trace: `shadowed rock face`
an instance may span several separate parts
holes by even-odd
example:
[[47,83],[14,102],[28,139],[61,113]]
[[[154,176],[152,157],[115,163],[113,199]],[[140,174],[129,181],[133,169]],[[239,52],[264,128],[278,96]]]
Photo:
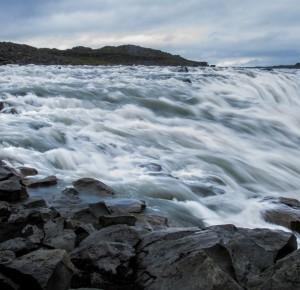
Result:
[[18,64],[22,65],[29,64],[54,65],[56,64],[61,65],[149,65],[172,66],[205,66],[209,65],[205,62],[190,61],[177,55],[174,55],[157,50],[131,45],[124,45],[116,47],[108,46],[98,49],[93,49],[85,47],[75,47],[71,49],[63,50],[43,48],[40,49],[26,45],[14,44],[15,43],[2,42],[0,45],[0,64]]

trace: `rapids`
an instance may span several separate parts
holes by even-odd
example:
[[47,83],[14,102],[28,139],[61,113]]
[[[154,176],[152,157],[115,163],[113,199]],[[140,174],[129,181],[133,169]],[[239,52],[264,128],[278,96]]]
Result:
[[[180,222],[183,226],[203,223],[207,225],[229,223],[246,227],[276,227],[263,221],[261,211],[272,206],[266,197],[282,196],[299,198],[300,190],[300,70],[275,70],[231,68],[191,68],[188,73],[178,72],[178,68],[166,67],[134,67],[112,66],[103,67],[39,66],[0,66],[0,99],[17,110],[17,114],[0,113],[0,157],[14,165],[27,165],[37,168],[42,176],[55,174],[61,180],[60,188],[80,177],[95,177],[113,187],[118,195],[142,198],[153,208],[167,214]],[[98,199],[93,196],[81,197],[88,201]],[[54,192],[39,192],[49,196]]]

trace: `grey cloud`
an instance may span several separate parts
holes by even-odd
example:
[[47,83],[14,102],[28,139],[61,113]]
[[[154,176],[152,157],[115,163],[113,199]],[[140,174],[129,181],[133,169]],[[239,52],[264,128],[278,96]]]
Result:
[[135,0],[13,0],[0,2],[0,25],[5,28],[0,31],[0,39],[27,43],[40,46],[65,47],[80,45],[99,47],[110,43],[115,44],[121,44],[125,42],[167,50],[171,52],[195,59],[203,59],[213,63],[221,63],[229,59],[248,62],[252,64],[265,64],[294,63],[300,61],[300,9],[299,0],[287,0],[283,1],[263,0],[258,1],[240,0]]

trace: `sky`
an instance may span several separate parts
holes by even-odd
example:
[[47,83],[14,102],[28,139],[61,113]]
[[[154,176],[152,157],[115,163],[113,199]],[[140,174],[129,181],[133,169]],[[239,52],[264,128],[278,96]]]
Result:
[[28,44],[39,47],[54,47],[63,49],[78,46],[86,46],[97,48],[107,45],[133,44],[167,51],[190,59],[207,61],[211,64],[231,66],[240,66],[290,64],[300,62],[300,0],[147,0],[0,0],[0,41],[9,41]]

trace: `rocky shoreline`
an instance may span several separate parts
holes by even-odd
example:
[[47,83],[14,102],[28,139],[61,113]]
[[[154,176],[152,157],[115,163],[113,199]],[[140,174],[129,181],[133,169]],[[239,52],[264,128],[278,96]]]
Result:
[[[35,169],[25,167],[13,168],[1,160],[0,170],[0,289],[65,290],[69,289],[92,288],[110,290],[151,289],[212,289],[233,290],[238,289],[261,290],[281,290],[300,289],[300,252],[297,248],[296,236],[292,233],[278,230],[237,228],[233,225],[221,225],[204,228],[198,227],[189,228],[169,227],[167,218],[159,213],[151,211],[143,200],[116,198],[113,189],[98,180],[87,178],[79,179],[64,190],[56,203],[49,204],[43,199],[30,197],[28,191],[33,187],[55,186],[57,179],[53,176],[40,179],[34,176],[39,172]],[[289,227],[295,231],[299,231],[300,203],[295,200],[284,198],[273,202],[279,206],[265,215],[269,221]],[[81,204],[76,201],[84,192],[92,192],[103,198],[99,203]]]

